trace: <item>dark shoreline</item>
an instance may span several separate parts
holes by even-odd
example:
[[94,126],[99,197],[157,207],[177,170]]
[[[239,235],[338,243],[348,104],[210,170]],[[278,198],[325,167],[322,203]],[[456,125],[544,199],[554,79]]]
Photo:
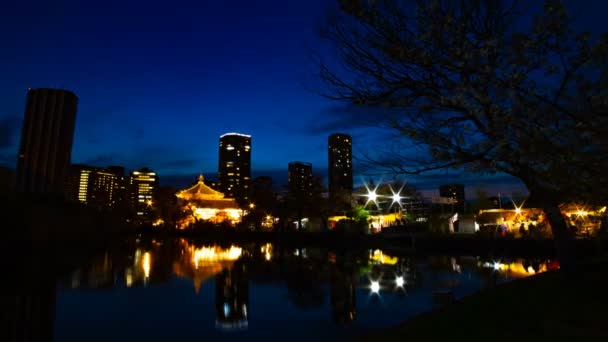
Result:
[[[57,251],[66,250],[97,250],[115,242],[132,238],[149,239],[162,239],[185,238],[198,243],[240,244],[253,243],[271,243],[287,247],[314,247],[340,250],[361,249],[376,249],[391,250],[400,254],[494,255],[545,256],[553,256],[555,252],[553,239],[525,239],[491,238],[474,235],[436,235],[421,233],[406,234],[399,236],[386,236],[382,234],[369,235],[307,232],[250,232],[228,231],[165,231],[146,229],[135,232],[112,233],[101,236],[64,235],[49,239],[6,238],[0,239],[0,248],[5,251],[14,251],[19,249]],[[578,255],[591,255],[608,251],[608,238],[577,239],[572,241]]]
[[[326,248],[339,251],[343,251],[363,249],[381,249],[388,253],[403,255],[424,255],[428,254],[502,256],[536,256],[555,257],[554,239],[519,239],[491,238],[475,235],[435,235],[423,233],[406,234],[398,236],[346,234],[330,232],[250,232],[228,231],[164,231],[144,230],[138,232],[137,236],[144,239],[186,238],[202,244],[209,243],[229,244],[250,243],[271,243],[285,247],[309,247]],[[591,256],[604,252],[608,249],[608,239],[603,238],[573,240],[573,245],[578,255],[585,256]]]

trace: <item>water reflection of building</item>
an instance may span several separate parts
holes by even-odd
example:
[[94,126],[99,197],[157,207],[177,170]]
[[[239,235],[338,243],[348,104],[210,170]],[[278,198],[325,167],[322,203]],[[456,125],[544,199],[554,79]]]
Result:
[[[1,265],[5,276],[2,282],[2,290],[0,294],[0,341],[4,342],[29,341],[52,341],[54,334],[54,326],[56,307],[56,295],[55,268],[48,263],[40,262],[46,255],[31,250],[24,254],[28,257],[20,257],[12,250],[8,253],[2,254],[1,260],[7,261]],[[6,248],[2,251],[7,252]]]
[[224,269],[232,267],[235,261],[240,258],[242,251],[241,247],[232,246],[229,248],[224,248],[217,246],[205,246],[197,247],[183,240],[179,240],[182,246],[181,252],[181,256],[174,262],[173,269],[174,274],[178,276],[191,279],[196,293],[200,291],[201,284],[216,275]]
[[236,262],[232,268],[227,268],[216,275],[216,327],[223,330],[246,329],[248,325],[248,278],[245,264],[241,262]]
[[48,289],[43,290],[42,293],[15,295],[4,295],[0,296],[0,317],[2,317],[3,324],[0,328],[0,340],[4,342],[46,341],[52,341],[54,332],[53,326],[55,311],[55,293],[54,286],[50,285]]
[[71,273],[64,283],[65,287],[72,288],[109,288],[114,286],[137,287],[148,285],[152,280],[153,260],[157,263],[155,270],[155,276],[157,281],[164,280],[168,277],[159,272],[162,268],[158,264],[163,262],[161,258],[157,258],[153,256],[155,250],[144,250],[140,248],[136,248],[132,253],[116,254],[105,253],[88,264],[73,271]]
[[348,323],[354,321],[356,314],[356,299],[355,295],[356,287],[356,278],[354,272],[350,267],[346,267],[343,263],[335,263],[330,268],[330,297],[332,317],[333,321],[337,323]]

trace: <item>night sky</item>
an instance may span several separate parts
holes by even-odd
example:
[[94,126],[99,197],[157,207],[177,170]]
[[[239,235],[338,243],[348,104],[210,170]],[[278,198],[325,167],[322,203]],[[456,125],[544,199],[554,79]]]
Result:
[[[311,162],[316,173],[326,176],[327,162],[327,135],[333,131],[353,134],[355,155],[378,138],[368,130],[332,116],[334,105],[306,88],[314,70],[310,49],[324,51],[317,34],[325,10],[335,2],[326,0],[288,1],[283,0],[237,1],[75,1],[7,0],[0,3],[0,166],[15,166],[27,88],[52,87],[72,90],[80,97],[72,157],[73,162],[99,166],[122,165],[129,169],[148,166],[159,172],[162,181],[177,183],[200,171],[211,175],[217,172],[219,135],[228,132],[252,134],[252,175],[269,174],[280,178],[276,182],[285,182],[288,162],[296,160]],[[606,31],[605,17],[607,4],[602,1],[584,1],[577,9],[581,24],[593,31]],[[422,187],[434,188],[442,181],[462,181],[469,185],[475,182],[469,177],[461,177],[450,171],[417,180]],[[502,176],[487,181],[522,188],[518,183]]]

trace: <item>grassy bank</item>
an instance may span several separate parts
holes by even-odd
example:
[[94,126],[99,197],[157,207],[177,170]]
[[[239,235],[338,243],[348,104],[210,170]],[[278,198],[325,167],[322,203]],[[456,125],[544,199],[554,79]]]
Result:
[[491,340],[501,337],[531,337],[543,340],[559,336],[587,337],[591,340],[598,340],[608,337],[608,324],[606,324],[606,311],[608,307],[608,293],[606,289],[608,278],[608,262],[585,265],[574,278],[565,279],[559,271],[550,272],[508,283],[493,289],[485,290],[439,310],[420,316],[393,328],[377,331],[370,331],[362,340],[377,341],[402,341],[410,338],[423,337],[430,340],[448,337],[453,340]]

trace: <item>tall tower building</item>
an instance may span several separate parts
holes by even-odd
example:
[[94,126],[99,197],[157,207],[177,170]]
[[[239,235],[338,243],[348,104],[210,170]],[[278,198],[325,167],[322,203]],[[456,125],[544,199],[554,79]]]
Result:
[[290,192],[295,195],[299,197],[312,197],[312,183],[313,179],[312,170],[312,164],[298,161],[288,163],[288,187]]
[[464,212],[465,204],[465,192],[463,184],[448,184],[439,186],[439,192],[441,197],[451,198],[455,201],[454,206],[455,211],[462,213]]
[[249,201],[250,193],[251,171],[251,136],[237,133],[228,133],[220,136],[219,147],[219,156],[218,187],[220,192],[224,193],[227,198],[235,198],[241,206],[245,205]]
[[156,204],[156,193],[158,189],[158,178],[155,172],[147,168],[143,168],[132,172],[131,173],[129,179],[129,189],[131,208],[134,212],[136,221],[141,222],[147,222],[153,219],[152,215]]
[[50,194],[61,196],[64,190],[64,183],[70,163],[78,99],[73,92],[55,89],[41,88],[41,89],[28,89],[27,99],[22,130],[21,141],[18,155],[16,179],[16,192],[26,194]]
[[336,133],[329,136],[328,141],[328,166],[329,192],[330,198],[336,198],[336,196],[344,195],[351,196],[353,189],[352,153],[352,141],[350,135],[340,133]]

